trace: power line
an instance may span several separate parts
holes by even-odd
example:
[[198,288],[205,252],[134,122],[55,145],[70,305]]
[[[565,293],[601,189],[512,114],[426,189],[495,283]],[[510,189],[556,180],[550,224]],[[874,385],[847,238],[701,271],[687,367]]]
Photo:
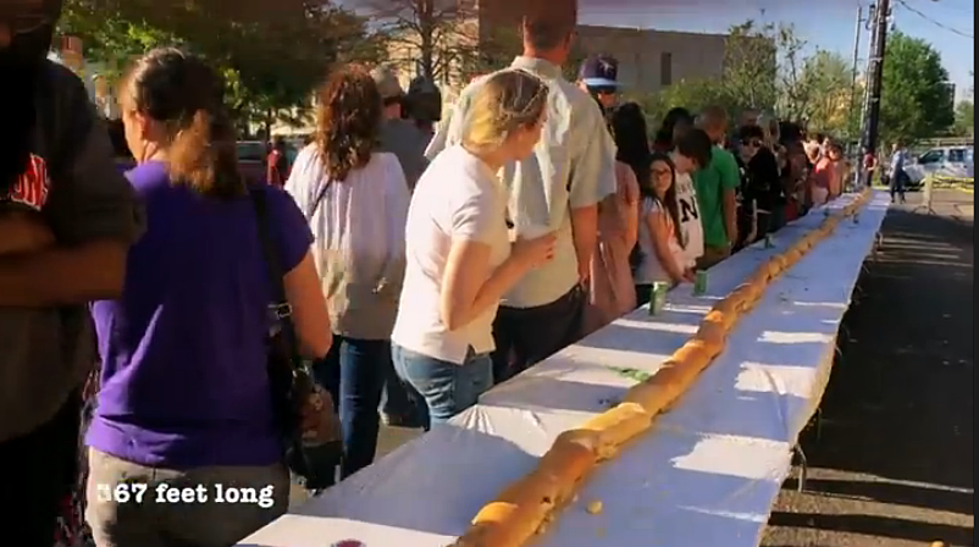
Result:
[[[974,7],[964,7],[954,4],[947,2],[941,2],[943,8],[955,11],[962,13],[975,14]],[[934,0],[932,1],[938,1]]]
[[911,6],[904,0],[897,0],[898,3],[906,9],[938,27],[959,36],[974,40],[974,35],[965,32],[947,25],[938,21],[919,10]]

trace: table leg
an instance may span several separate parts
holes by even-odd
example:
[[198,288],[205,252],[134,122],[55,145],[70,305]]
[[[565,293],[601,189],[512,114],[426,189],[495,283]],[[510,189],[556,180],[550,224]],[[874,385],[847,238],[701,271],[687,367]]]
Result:
[[800,444],[797,443],[794,447],[793,451],[800,458],[800,471],[798,485],[798,492],[804,492],[807,478],[808,466],[807,458]]
[[816,437],[817,443],[821,438],[821,433],[823,421],[822,414],[822,410],[820,406],[816,411],[816,417],[815,415],[816,423]]
[[872,260],[876,262],[880,250],[883,245],[883,236],[881,232],[878,232],[875,237],[871,255]]

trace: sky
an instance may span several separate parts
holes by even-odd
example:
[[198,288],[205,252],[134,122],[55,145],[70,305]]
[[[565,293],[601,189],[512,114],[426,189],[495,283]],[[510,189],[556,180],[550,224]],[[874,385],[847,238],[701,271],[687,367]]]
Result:
[[[579,23],[586,24],[694,32],[725,33],[731,26],[751,19],[766,23],[789,23],[795,26],[798,35],[812,47],[839,52],[847,58],[852,58],[855,40],[857,11],[862,4],[865,16],[870,2],[858,0],[579,0]],[[965,98],[974,81],[970,73],[974,68],[974,0],[892,0],[894,7],[894,21],[898,29],[907,34],[931,43],[942,56],[944,64],[955,84],[958,98]],[[869,31],[861,30],[860,67],[865,68],[869,46]],[[927,19],[913,11],[923,12]]]

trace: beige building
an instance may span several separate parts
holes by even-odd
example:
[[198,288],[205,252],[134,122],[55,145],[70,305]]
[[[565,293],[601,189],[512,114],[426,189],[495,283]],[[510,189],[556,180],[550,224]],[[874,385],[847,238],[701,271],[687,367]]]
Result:
[[660,31],[649,29],[635,29],[580,25],[577,30],[576,57],[603,54],[610,55],[619,61],[619,79],[627,92],[642,94],[656,93],[676,82],[684,80],[699,80],[719,78],[723,72],[727,36],[719,35]]
[[[580,25],[577,30],[576,49],[572,63],[577,63],[587,55],[608,54],[619,60],[619,77],[628,92],[640,94],[655,93],[681,80],[700,80],[720,77],[723,71],[727,36],[645,29]],[[505,66],[520,50],[517,20],[501,0],[461,0],[460,4],[468,7],[459,11],[459,20],[455,23],[456,33],[441,33],[445,37],[434,49],[445,58],[435,58],[437,79],[447,103],[453,101],[460,89],[476,74]],[[415,61],[421,57],[417,44],[421,40],[403,39],[392,42],[389,52],[389,62],[398,66],[404,86],[418,73]]]

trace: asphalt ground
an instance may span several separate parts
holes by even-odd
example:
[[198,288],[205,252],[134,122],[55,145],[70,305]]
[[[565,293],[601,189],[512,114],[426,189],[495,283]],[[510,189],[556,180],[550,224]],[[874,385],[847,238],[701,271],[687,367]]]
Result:
[[785,483],[762,543],[766,547],[896,547],[930,545],[938,540],[949,546],[974,546],[973,461],[973,194],[956,190],[935,190],[930,211],[921,202],[921,193],[908,194],[908,204],[895,206],[884,221],[882,246],[877,261],[868,263],[853,304],[843,323],[840,352],[822,403],[822,423],[805,432],[801,444],[808,458],[809,470],[805,493],[797,493],[797,473]]

